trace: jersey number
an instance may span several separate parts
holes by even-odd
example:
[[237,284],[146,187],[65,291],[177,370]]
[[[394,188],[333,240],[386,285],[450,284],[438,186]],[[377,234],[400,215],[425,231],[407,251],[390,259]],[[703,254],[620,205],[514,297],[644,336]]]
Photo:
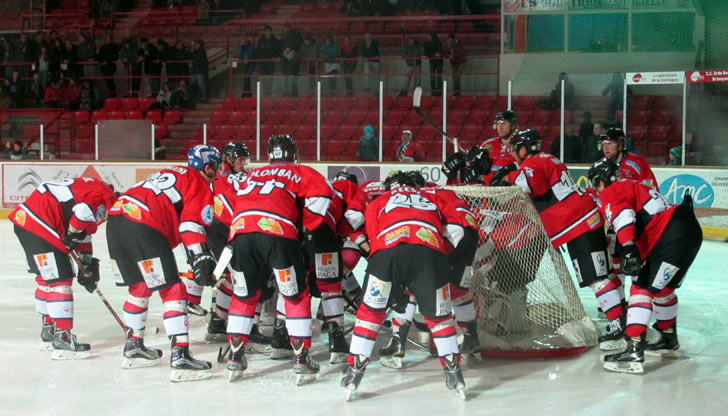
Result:
[[[252,180],[248,180],[245,188],[237,190],[237,195],[242,196],[247,195],[252,192],[255,188],[259,187],[262,188],[258,191],[258,195],[266,195],[270,194],[275,188],[285,189],[285,183],[278,181],[274,179],[271,179],[265,182],[259,182]],[[236,184],[233,185],[237,188]]]
[[419,195],[395,194],[388,201],[385,208],[385,212],[388,213],[392,210],[398,208],[411,208],[429,211],[436,211],[436,205]]
[[158,172],[144,182],[142,186],[143,188],[148,189],[155,193],[155,195],[165,194],[173,204],[181,200],[181,196],[174,186],[176,183],[176,176],[169,172]]

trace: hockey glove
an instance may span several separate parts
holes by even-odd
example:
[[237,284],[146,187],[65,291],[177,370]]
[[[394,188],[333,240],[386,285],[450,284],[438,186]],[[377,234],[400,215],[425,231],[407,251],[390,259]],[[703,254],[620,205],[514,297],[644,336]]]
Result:
[[92,256],[90,263],[84,265],[84,268],[79,267],[77,278],[78,283],[84,287],[89,293],[93,293],[95,290],[100,279],[99,266],[100,262],[98,258],[93,258]]
[[70,251],[74,250],[86,237],[86,232],[82,230],[80,231],[76,230],[69,226],[63,239],[63,243],[66,248]]
[[194,278],[193,277],[194,282],[202,286],[212,286],[215,284],[215,280],[213,279],[212,274],[216,266],[216,262],[213,256],[206,252],[202,252],[204,253],[198,254],[191,258],[189,263],[193,270]]
[[511,184],[503,179],[510,173],[518,169],[518,165],[514,162],[512,162],[502,167],[495,172],[492,177],[490,181],[490,186],[507,186]]
[[456,176],[458,172],[461,168],[465,166],[465,156],[462,152],[457,152],[452,155],[446,159],[441,169],[447,178],[451,179]]
[[476,169],[470,168],[466,168],[466,175],[464,179],[464,183],[470,184],[477,183],[483,183],[482,174]]
[[636,276],[640,274],[642,266],[642,260],[640,255],[639,250],[636,245],[632,244],[622,246],[621,268],[624,273],[631,276]]

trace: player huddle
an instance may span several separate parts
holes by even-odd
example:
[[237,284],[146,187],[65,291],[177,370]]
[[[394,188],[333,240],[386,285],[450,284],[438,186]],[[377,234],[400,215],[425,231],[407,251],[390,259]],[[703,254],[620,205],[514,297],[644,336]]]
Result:
[[[163,352],[143,345],[149,300],[158,291],[164,306],[164,326],[171,343],[171,382],[210,378],[212,363],[193,358],[189,350],[188,313],[204,314],[199,301],[204,286],[217,288],[206,339],[229,343],[218,361],[227,361],[228,381],[240,380],[247,368],[246,351],[250,342],[271,344],[273,359],[291,358],[298,385],[314,381],[320,365],[310,356],[312,329],[311,296],[321,298],[318,316],[324,323],[332,364],[347,362],[341,383],[348,396],[359,387],[372,355],[379,328],[392,310],[393,338],[378,352],[381,364],[400,369],[410,326],[418,306],[431,335],[444,371],[446,386],[464,399],[465,383],[460,365],[461,355],[479,352],[475,307],[470,291],[473,261],[480,241],[497,239],[479,226],[479,216],[452,190],[427,183],[418,172],[395,172],[384,181],[358,185],[355,176],[343,171],[330,182],[312,168],[299,164],[295,143],[289,135],[274,135],[268,140],[269,165],[246,171],[249,154],[244,144],[229,143],[222,154],[212,146],[198,145],[188,151],[188,166],[166,168],[119,195],[101,181],[85,178],[45,182],[9,216],[37,281],[36,310],[42,315],[42,348],[53,351],[53,359],[88,358],[91,345],[80,343],[73,333],[73,276],[90,292],[97,290],[100,261],[92,256],[91,236],[102,222],[107,221],[107,241],[115,283],[127,287],[128,297],[122,309],[126,335],[122,368],[148,367],[160,363]],[[673,290],[679,287],[703,240],[688,197],[681,206],[671,206],[655,189],[652,173],[623,151],[624,134],[614,129],[603,134],[605,146],[616,141],[618,152],[596,163],[589,171],[590,191],[577,187],[563,162],[540,151],[541,138],[535,130],[518,131],[516,115],[508,110],[495,119],[499,136],[467,151],[454,154],[442,165],[450,185],[517,186],[531,197],[554,247],[566,244],[581,287],[591,287],[611,324],[599,341],[602,349],[614,351],[605,357],[605,369],[641,373],[645,352],[675,352],[679,347],[676,330],[677,298]],[[277,310],[272,338],[262,335],[257,326],[263,302],[276,296]],[[624,297],[623,281],[612,270],[611,259],[618,255],[623,273],[634,276],[628,304]],[[180,274],[172,249],[182,243],[192,275]],[[363,254],[368,260],[363,290],[350,272]],[[345,336],[344,315],[347,308],[357,311],[350,346]],[[644,338],[654,308],[660,338],[649,343]],[[604,221],[616,235],[610,252]],[[519,250],[519,244],[497,245],[499,251]],[[514,273],[536,273],[528,268],[513,264]],[[456,325],[465,336],[458,345]],[[77,274],[70,258],[79,258]]]

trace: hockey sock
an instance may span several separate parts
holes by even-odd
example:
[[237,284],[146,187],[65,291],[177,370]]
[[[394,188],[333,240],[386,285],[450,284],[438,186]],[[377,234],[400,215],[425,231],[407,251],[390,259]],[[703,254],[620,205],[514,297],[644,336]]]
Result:
[[293,297],[285,297],[286,326],[291,342],[295,340],[299,340],[303,341],[305,350],[311,348],[311,327],[312,323],[311,310],[311,297],[307,288],[304,291]]
[[633,283],[631,287],[630,300],[625,333],[628,337],[637,338],[646,331],[651,318],[653,306],[652,305],[654,294],[640,287]]
[[[346,361],[353,365],[353,357],[356,355],[362,355],[366,357],[370,357],[372,353],[377,336],[378,330],[386,315],[386,309],[373,309],[364,302],[357,311],[356,317],[356,321],[351,341],[350,354]],[[384,304],[386,305],[386,299]]]
[[361,291],[361,287],[356,279],[356,278],[352,272],[348,272],[343,280],[342,285],[347,294],[349,299],[353,299],[357,297]]
[[43,316],[44,323],[51,324],[52,320],[48,313],[47,297],[50,290],[50,286],[44,282],[41,276],[37,276],[35,280],[38,286],[35,292],[35,307],[37,312]]
[[333,282],[329,281],[319,280],[317,283],[319,289],[321,293],[321,302],[324,315],[326,322],[332,321],[343,327],[344,323],[344,301],[342,295],[341,296],[342,285],[341,281]]
[[217,316],[221,319],[227,319],[229,310],[231,303],[233,292],[233,287],[230,274],[226,272],[225,279],[218,288],[215,301],[217,307],[215,308]]
[[185,286],[181,281],[168,287],[158,290],[164,305],[164,311],[163,315],[164,321],[164,327],[169,338],[175,337],[175,346],[189,346],[188,333],[188,322],[186,292]]
[[457,343],[456,332],[451,314],[446,315],[448,316],[431,318],[429,317],[425,317],[425,322],[430,330],[439,357],[443,357],[450,354],[459,354],[459,349]]
[[[613,276],[608,279],[603,279],[593,282],[590,286],[594,292],[599,306],[605,314],[608,320],[612,321],[623,315],[624,311],[622,306],[623,298],[623,287],[618,276]],[[620,298],[620,288],[622,288],[622,294]]]
[[254,325],[259,325],[260,319],[261,314],[263,306],[263,302],[261,301],[260,300],[256,306],[255,313],[255,314],[253,322]]
[[286,318],[286,311],[285,300],[283,296],[279,292],[276,302],[276,318],[281,320],[285,320]]
[[465,289],[452,284],[450,284],[452,303],[457,325],[464,330],[467,326],[468,323],[474,321],[476,318],[476,313],[473,298],[468,289]]
[[243,340],[243,345],[246,345],[252,328],[255,316],[255,312],[261,293],[260,289],[251,297],[243,299],[235,295],[232,298],[228,315],[227,331],[228,335],[228,341],[233,337],[241,337]]
[[71,330],[73,327],[73,300],[72,279],[68,279],[57,283],[50,284],[47,296],[47,308],[48,314],[56,324],[56,328],[60,330]]
[[148,314],[148,306],[151,293],[145,282],[139,282],[130,286],[128,290],[129,294],[127,300],[123,306],[123,317],[125,325],[132,330],[132,337],[137,338],[143,338]]
[[656,320],[656,325],[659,330],[663,331],[673,328],[676,324],[676,320],[678,309],[678,299],[673,289],[665,288],[654,297],[654,313]]
[[408,291],[409,299],[408,304],[406,308],[404,313],[395,312],[392,321],[393,326],[395,331],[401,326],[409,322],[413,321],[416,309],[417,303],[415,295]]
[[181,279],[185,286],[187,296],[186,297],[187,301],[191,304],[198,305],[201,303],[201,298],[203,291],[203,286],[196,284],[193,279],[183,278]]

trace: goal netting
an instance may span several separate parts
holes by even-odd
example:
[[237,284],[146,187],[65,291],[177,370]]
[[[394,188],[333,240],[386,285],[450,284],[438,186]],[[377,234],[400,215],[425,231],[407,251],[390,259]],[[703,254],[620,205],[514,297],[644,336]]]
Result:
[[518,187],[446,186],[469,204],[479,224],[480,239],[473,265],[472,292],[476,300],[477,324],[480,344],[484,347],[483,355],[507,357],[544,357],[577,354],[597,344],[597,332],[591,319],[586,315],[562,255],[553,247],[531,200]]

